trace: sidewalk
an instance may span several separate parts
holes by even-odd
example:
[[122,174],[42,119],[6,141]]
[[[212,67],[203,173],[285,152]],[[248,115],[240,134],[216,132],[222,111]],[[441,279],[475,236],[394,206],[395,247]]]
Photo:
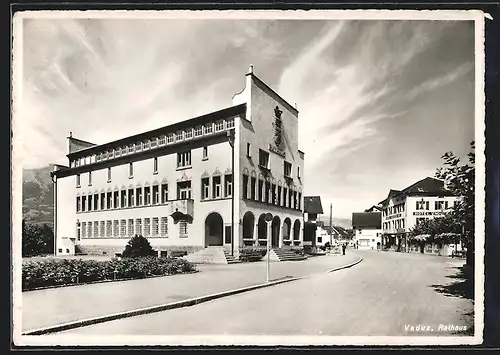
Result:
[[[104,283],[22,292],[22,332],[30,330],[78,320],[146,307],[184,300],[239,288],[257,285],[266,282],[266,262],[259,262],[224,265],[198,265],[199,273],[126,281]],[[275,262],[270,265],[271,280],[287,277],[299,277],[326,271],[356,262],[360,257],[352,252],[344,256],[339,255],[331,256],[320,256],[301,261]]]

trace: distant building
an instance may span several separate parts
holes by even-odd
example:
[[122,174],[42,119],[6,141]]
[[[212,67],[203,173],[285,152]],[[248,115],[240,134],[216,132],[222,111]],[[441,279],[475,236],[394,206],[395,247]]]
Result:
[[304,247],[308,252],[315,252],[317,244],[317,224],[319,215],[323,214],[323,210],[320,196],[304,196],[304,235],[303,239]]
[[[74,253],[75,249],[92,254],[111,254],[122,251],[130,238],[136,234],[145,236],[156,250],[165,252],[179,250],[191,253],[212,246],[219,246],[234,254],[240,249],[266,246],[269,234],[273,249],[288,245],[301,246],[303,237],[303,219],[304,153],[298,149],[298,111],[257,77],[251,68],[246,75],[246,87],[233,98],[233,106],[174,124],[102,144],[96,144],[68,136],[68,166],[58,166],[52,174],[54,187],[56,254]],[[265,216],[271,214],[271,223],[266,223]]]
[[361,249],[376,249],[381,247],[381,238],[382,234],[381,221],[381,212],[361,212],[352,214],[353,237],[353,244],[357,245]]
[[382,210],[382,206],[373,205],[373,206],[365,210],[364,212],[381,212]]
[[460,201],[460,197],[455,196],[452,192],[446,189],[443,180],[438,179],[431,177],[427,177],[401,190],[390,189],[387,198],[379,203],[382,207],[382,228],[383,234],[382,245],[386,247],[393,247],[398,250],[406,250],[408,234],[414,226],[428,219],[443,216],[455,206]]

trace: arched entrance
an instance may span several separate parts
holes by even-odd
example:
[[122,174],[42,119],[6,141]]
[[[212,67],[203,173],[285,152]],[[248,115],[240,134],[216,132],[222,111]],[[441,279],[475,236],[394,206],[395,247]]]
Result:
[[258,239],[261,240],[266,241],[267,239],[267,224],[265,218],[265,214],[261,214],[258,221]]
[[254,230],[255,224],[255,218],[253,213],[248,211],[243,217],[243,239],[253,239]]
[[296,241],[300,240],[300,229],[301,225],[299,220],[297,218],[294,223],[293,232],[293,237],[294,241]]
[[274,247],[279,247],[280,224],[280,218],[277,216],[275,216],[272,221],[271,226],[271,246]]
[[219,213],[213,212],[206,217],[205,224],[205,246],[223,246],[223,220]]
[[283,240],[290,240],[291,222],[290,217],[289,219],[288,217],[284,219],[282,234],[283,232]]

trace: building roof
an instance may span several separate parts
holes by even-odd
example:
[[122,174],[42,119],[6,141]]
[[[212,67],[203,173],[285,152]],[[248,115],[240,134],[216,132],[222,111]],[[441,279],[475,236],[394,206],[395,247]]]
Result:
[[390,198],[398,196],[413,196],[417,195],[428,196],[453,196],[453,193],[445,188],[444,182],[443,180],[431,177],[426,177],[407,187],[402,190],[395,190],[391,189],[386,199],[382,200],[379,204],[383,204],[387,202]]
[[[246,103],[233,106],[227,108],[200,116],[179,122],[156,129],[144,132],[102,144],[98,145],[97,144],[84,149],[69,153],[66,157],[75,157],[84,156],[87,154],[91,154],[110,148],[139,140],[146,139],[152,136],[175,132],[178,130],[187,128],[198,125],[202,125],[214,120],[238,115],[246,112]],[[73,140],[77,140],[81,142],[86,142],[82,140],[72,137]]]
[[304,212],[314,214],[323,214],[323,210],[321,202],[320,196],[304,196]]
[[382,209],[383,208],[377,205],[374,205],[364,211],[365,212],[372,212],[381,211]]
[[381,212],[356,212],[352,214],[352,223],[353,229],[368,228],[381,229]]

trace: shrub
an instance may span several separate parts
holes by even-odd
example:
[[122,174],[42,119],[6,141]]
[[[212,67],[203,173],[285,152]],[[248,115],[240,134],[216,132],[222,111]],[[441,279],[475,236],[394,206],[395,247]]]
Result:
[[142,278],[150,276],[159,276],[186,273],[194,271],[194,265],[183,259],[167,258],[146,257],[142,258],[134,258],[112,259],[108,261],[101,261],[74,259],[70,260],[66,259],[51,259],[39,261],[31,261],[23,263],[22,274],[22,290],[28,290],[35,288],[51,286],[58,286],[107,280],[132,279]]
[[122,255],[125,258],[130,258],[147,257],[156,255],[156,253],[149,243],[148,239],[140,235],[136,235],[130,239],[123,252]]
[[247,248],[243,249],[240,249],[239,254],[239,260],[245,262],[253,262],[262,260],[262,259],[266,252],[266,250],[258,249],[252,249]]

